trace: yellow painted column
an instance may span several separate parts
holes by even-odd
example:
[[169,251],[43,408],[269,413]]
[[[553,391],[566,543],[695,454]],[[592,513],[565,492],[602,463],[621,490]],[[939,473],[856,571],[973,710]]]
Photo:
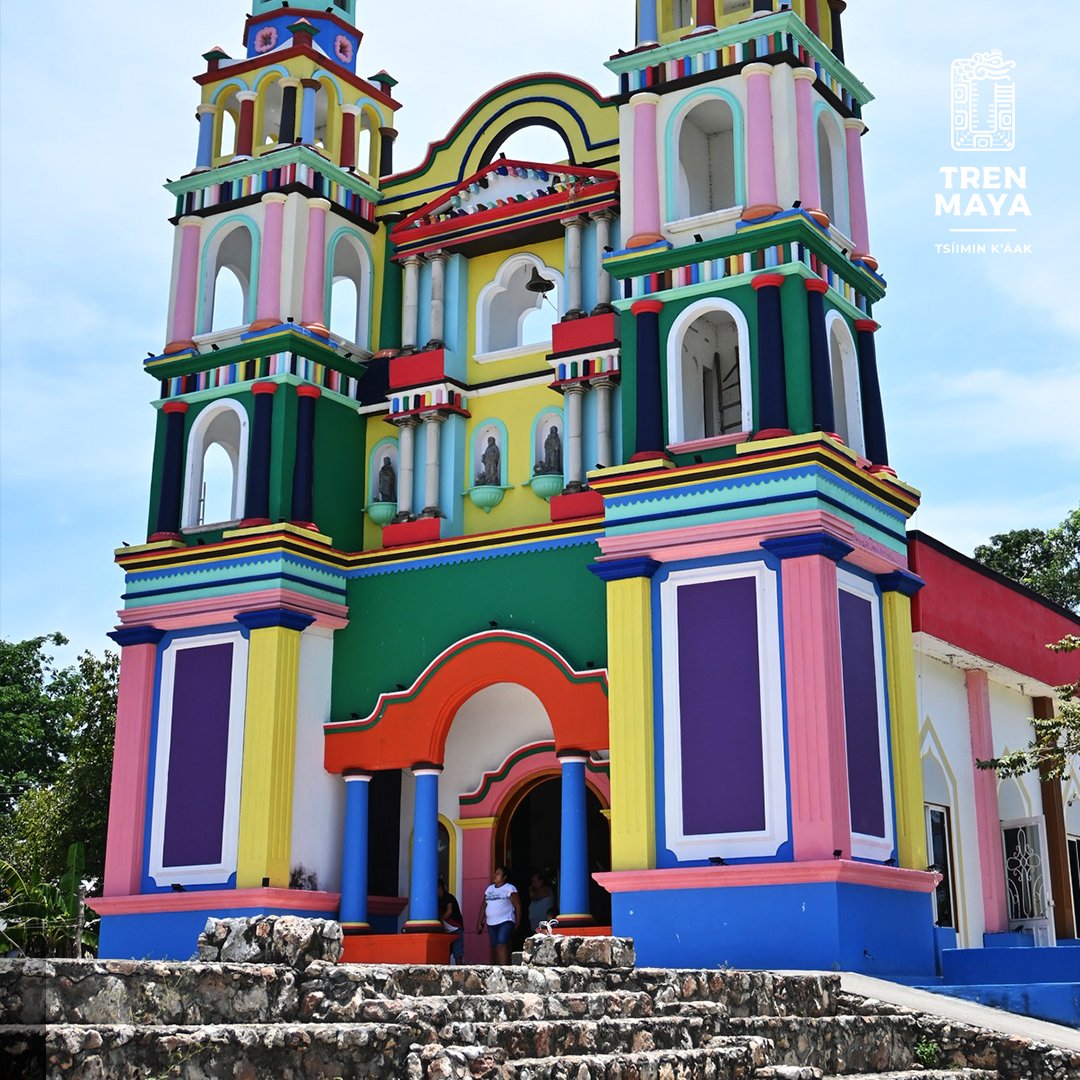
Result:
[[611,865],[613,871],[655,868],[655,799],[651,581],[658,564],[646,557],[594,564],[590,569],[607,582],[607,615],[611,816]]
[[919,717],[914,660],[914,648],[911,618],[911,598],[924,584],[918,577],[902,570],[878,578],[883,594],[883,616],[885,636],[886,669],[891,725],[892,760],[897,820],[898,862],[901,867],[925,871],[928,863],[919,731]]
[[249,630],[247,689],[241,785],[237,888],[259,887],[267,881],[272,888],[289,886],[296,727],[301,632],[314,620],[311,616],[283,608],[239,613],[236,620]]

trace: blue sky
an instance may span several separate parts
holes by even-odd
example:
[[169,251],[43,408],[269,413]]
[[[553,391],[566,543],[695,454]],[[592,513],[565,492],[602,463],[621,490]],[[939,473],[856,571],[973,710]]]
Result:
[[[1072,213],[1080,113],[1060,5],[1002,0],[853,0],[844,19],[848,64],[877,96],[864,115],[872,130],[864,140],[872,246],[891,289],[879,309],[878,353],[893,464],[925,497],[913,524],[966,552],[996,531],[1056,524],[1080,502],[1080,311],[1072,265],[1080,233]],[[0,635],[16,639],[60,629],[79,648],[101,649],[115,620],[123,578],[111,561],[115,546],[144,539],[155,385],[140,369],[140,359],[162,347],[171,252],[170,199],[160,186],[193,166],[201,54],[217,43],[237,56],[247,7],[242,0],[189,0],[177,5],[62,1],[50,4],[46,38],[39,6],[0,4],[0,566]],[[408,6],[432,19],[405,32],[393,20],[403,6],[361,1],[361,72],[386,68],[400,80],[398,167],[411,166],[482,91],[513,75],[542,70],[568,71],[612,93],[616,85],[601,61],[633,43],[633,4],[626,0],[561,0],[503,5],[501,18],[485,26],[480,5],[461,18],[446,18],[446,4],[422,0]],[[1026,166],[1031,216],[1008,222],[1020,232],[990,239],[1032,246],[1030,255],[945,255],[934,245],[959,240],[933,212],[943,167],[972,164]],[[952,59],[999,48],[1017,65],[1017,146],[1010,154],[961,154],[950,149],[949,72]],[[42,64],[45,39],[53,62]]]

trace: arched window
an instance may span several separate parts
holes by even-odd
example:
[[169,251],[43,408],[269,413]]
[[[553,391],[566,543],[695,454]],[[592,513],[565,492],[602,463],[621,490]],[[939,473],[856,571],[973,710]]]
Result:
[[315,146],[325,152],[330,144],[330,131],[332,114],[331,103],[331,97],[326,83],[320,80],[320,86],[316,93],[315,108]]
[[[484,354],[542,344],[551,340],[551,326],[560,318],[563,277],[560,272],[545,265],[543,261],[534,255],[523,253],[510,257],[500,268],[494,280],[480,292],[477,317],[477,353]],[[543,277],[554,283],[555,288],[545,293],[528,291],[527,286],[535,269]]]
[[717,95],[709,95],[683,117],[678,136],[678,160],[679,166],[675,204],[675,218],[685,218],[733,208],[738,205],[738,187],[736,170],[735,117],[729,102]]
[[752,399],[750,391],[749,332],[745,317],[735,305],[725,300],[709,299],[690,306],[675,321],[669,339],[668,371],[669,387],[669,438],[671,443],[678,444],[735,435],[749,430],[752,422]]
[[326,324],[334,335],[365,350],[370,348],[370,310],[371,260],[367,250],[358,235],[349,230],[343,230],[332,237],[329,245],[327,303]]
[[253,317],[255,296],[254,283],[257,265],[254,223],[246,218],[223,222],[208,238],[204,260],[205,274],[198,333],[216,332],[247,325]]
[[510,160],[550,164],[562,164],[572,161],[572,153],[565,136],[553,126],[537,122],[528,122],[520,125],[512,125],[486,148],[483,157],[483,164],[490,164],[500,153]]
[[836,431],[849,447],[863,455],[865,451],[859,386],[857,352],[853,336],[845,318],[836,311],[830,311],[827,317],[834,412]]
[[369,106],[361,109],[358,135],[357,168],[372,178],[377,178],[379,174],[380,134],[381,121],[377,112]]
[[183,507],[183,527],[195,528],[239,520],[243,517],[247,459],[248,423],[247,413],[238,402],[230,399],[207,406],[197,417],[189,434]]
[[258,109],[259,125],[254,144],[256,149],[276,146],[279,138],[283,98],[280,77],[275,74],[275,76],[263,79],[258,86]]
[[226,162],[236,156],[237,149],[238,124],[240,107],[235,88],[218,100],[218,128],[216,145],[217,149],[215,159]]
[[846,212],[845,156],[843,136],[831,115],[824,108],[818,113],[817,128],[817,148],[821,209],[827,214],[831,223],[839,230],[846,233],[849,227],[848,216]]

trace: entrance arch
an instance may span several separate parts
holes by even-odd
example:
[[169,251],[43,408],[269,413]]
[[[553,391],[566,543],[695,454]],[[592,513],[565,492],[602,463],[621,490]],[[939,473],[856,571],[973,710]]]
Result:
[[364,719],[326,723],[325,728],[324,767],[330,772],[408,768],[420,763],[443,764],[447,734],[460,707],[478,692],[499,683],[514,682],[536,695],[550,719],[557,751],[575,749],[587,752],[604,749],[608,746],[607,670],[578,671],[554,649],[532,636],[511,631],[496,630],[470,636],[451,645],[436,657],[407,690],[381,694],[374,710]]
[[[485,890],[495,866],[508,861],[507,845],[517,816],[537,792],[554,785],[556,806],[561,792],[562,765],[553,742],[545,741],[525,745],[511,754],[496,770],[485,773],[475,790],[459,797],[462,848],[462,878],[460,898],[467,928],[474,927]],[[608,763],[591,755],[585,765],[585,777],[590,874],[610,861],[610,828],[604,812],[610,807],[610,784]],[[466,958],[468,962],[486,962],[489,954],[485,941],[472,934],[466,934]],[[533,865],[512,865],[512,879],[522,894],[523,907],[528,905],[527,884]],[[599,890],[593,891],[590,877],[590,909],[596,919],[603,919],[607,910]],[[551,822],[550,830],[559,837],[559,817]]]

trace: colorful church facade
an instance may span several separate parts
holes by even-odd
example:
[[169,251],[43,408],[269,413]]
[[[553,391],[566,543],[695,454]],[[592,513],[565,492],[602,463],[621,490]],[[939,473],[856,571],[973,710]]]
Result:
[[[386,73],[360,78],[355,0],[320,7],[255,0],[238,59],[216,47],[205,55],[195,169],[175,183],[175,246],[165,349],[143,365],[160,385],[147,543],[116,553],[125,576],[120,697],[102,917],[103,956],[188,956],[207,916],[261,911],[331,915],[346,925],[348,957],[387,960],[445,955],[435,888],[443,875],[472,926],[493,867],[507,862],[520,888],[536,869],[555,879],[561,927],[606,926],[635,938],[642,963],[839,968],[915,977],[935,970],[945,925],[968,947],[1023,926],[1075,938],[1075,919],[1046,930],[1073,900],[1069,860],[1080,874],[1080,773],[1063,785],[995,781],[972,758],[1027,741],[1025,716],[1054,706],[1052,686],[1070,675],[1042,645],[1077,629],[1077,620],[905,531],[920,495],[890,468],[877,367],[875,310],[887,287],[870,244],[860,145],[870,93],[845,64],[839,0],[639,2],[636,45],[607,61],[618,88],[608,97],[569,75],[532,75],[500,85],[473,104],[415,168],[395,172],[396,81]],[[566,149],[561,161],[515,160],[501,150],[519,130],[539,126],[556,133]],[[1031,859],[1015,872],[1006,864],[1027,843],[1038,847],[1041,914],[1010,904],[1011,889],[1033,896]],[[982,616],[998,607],[1038,630],[1023,636]],[[466,959],[487,960],[481,940],[468,933]]]

